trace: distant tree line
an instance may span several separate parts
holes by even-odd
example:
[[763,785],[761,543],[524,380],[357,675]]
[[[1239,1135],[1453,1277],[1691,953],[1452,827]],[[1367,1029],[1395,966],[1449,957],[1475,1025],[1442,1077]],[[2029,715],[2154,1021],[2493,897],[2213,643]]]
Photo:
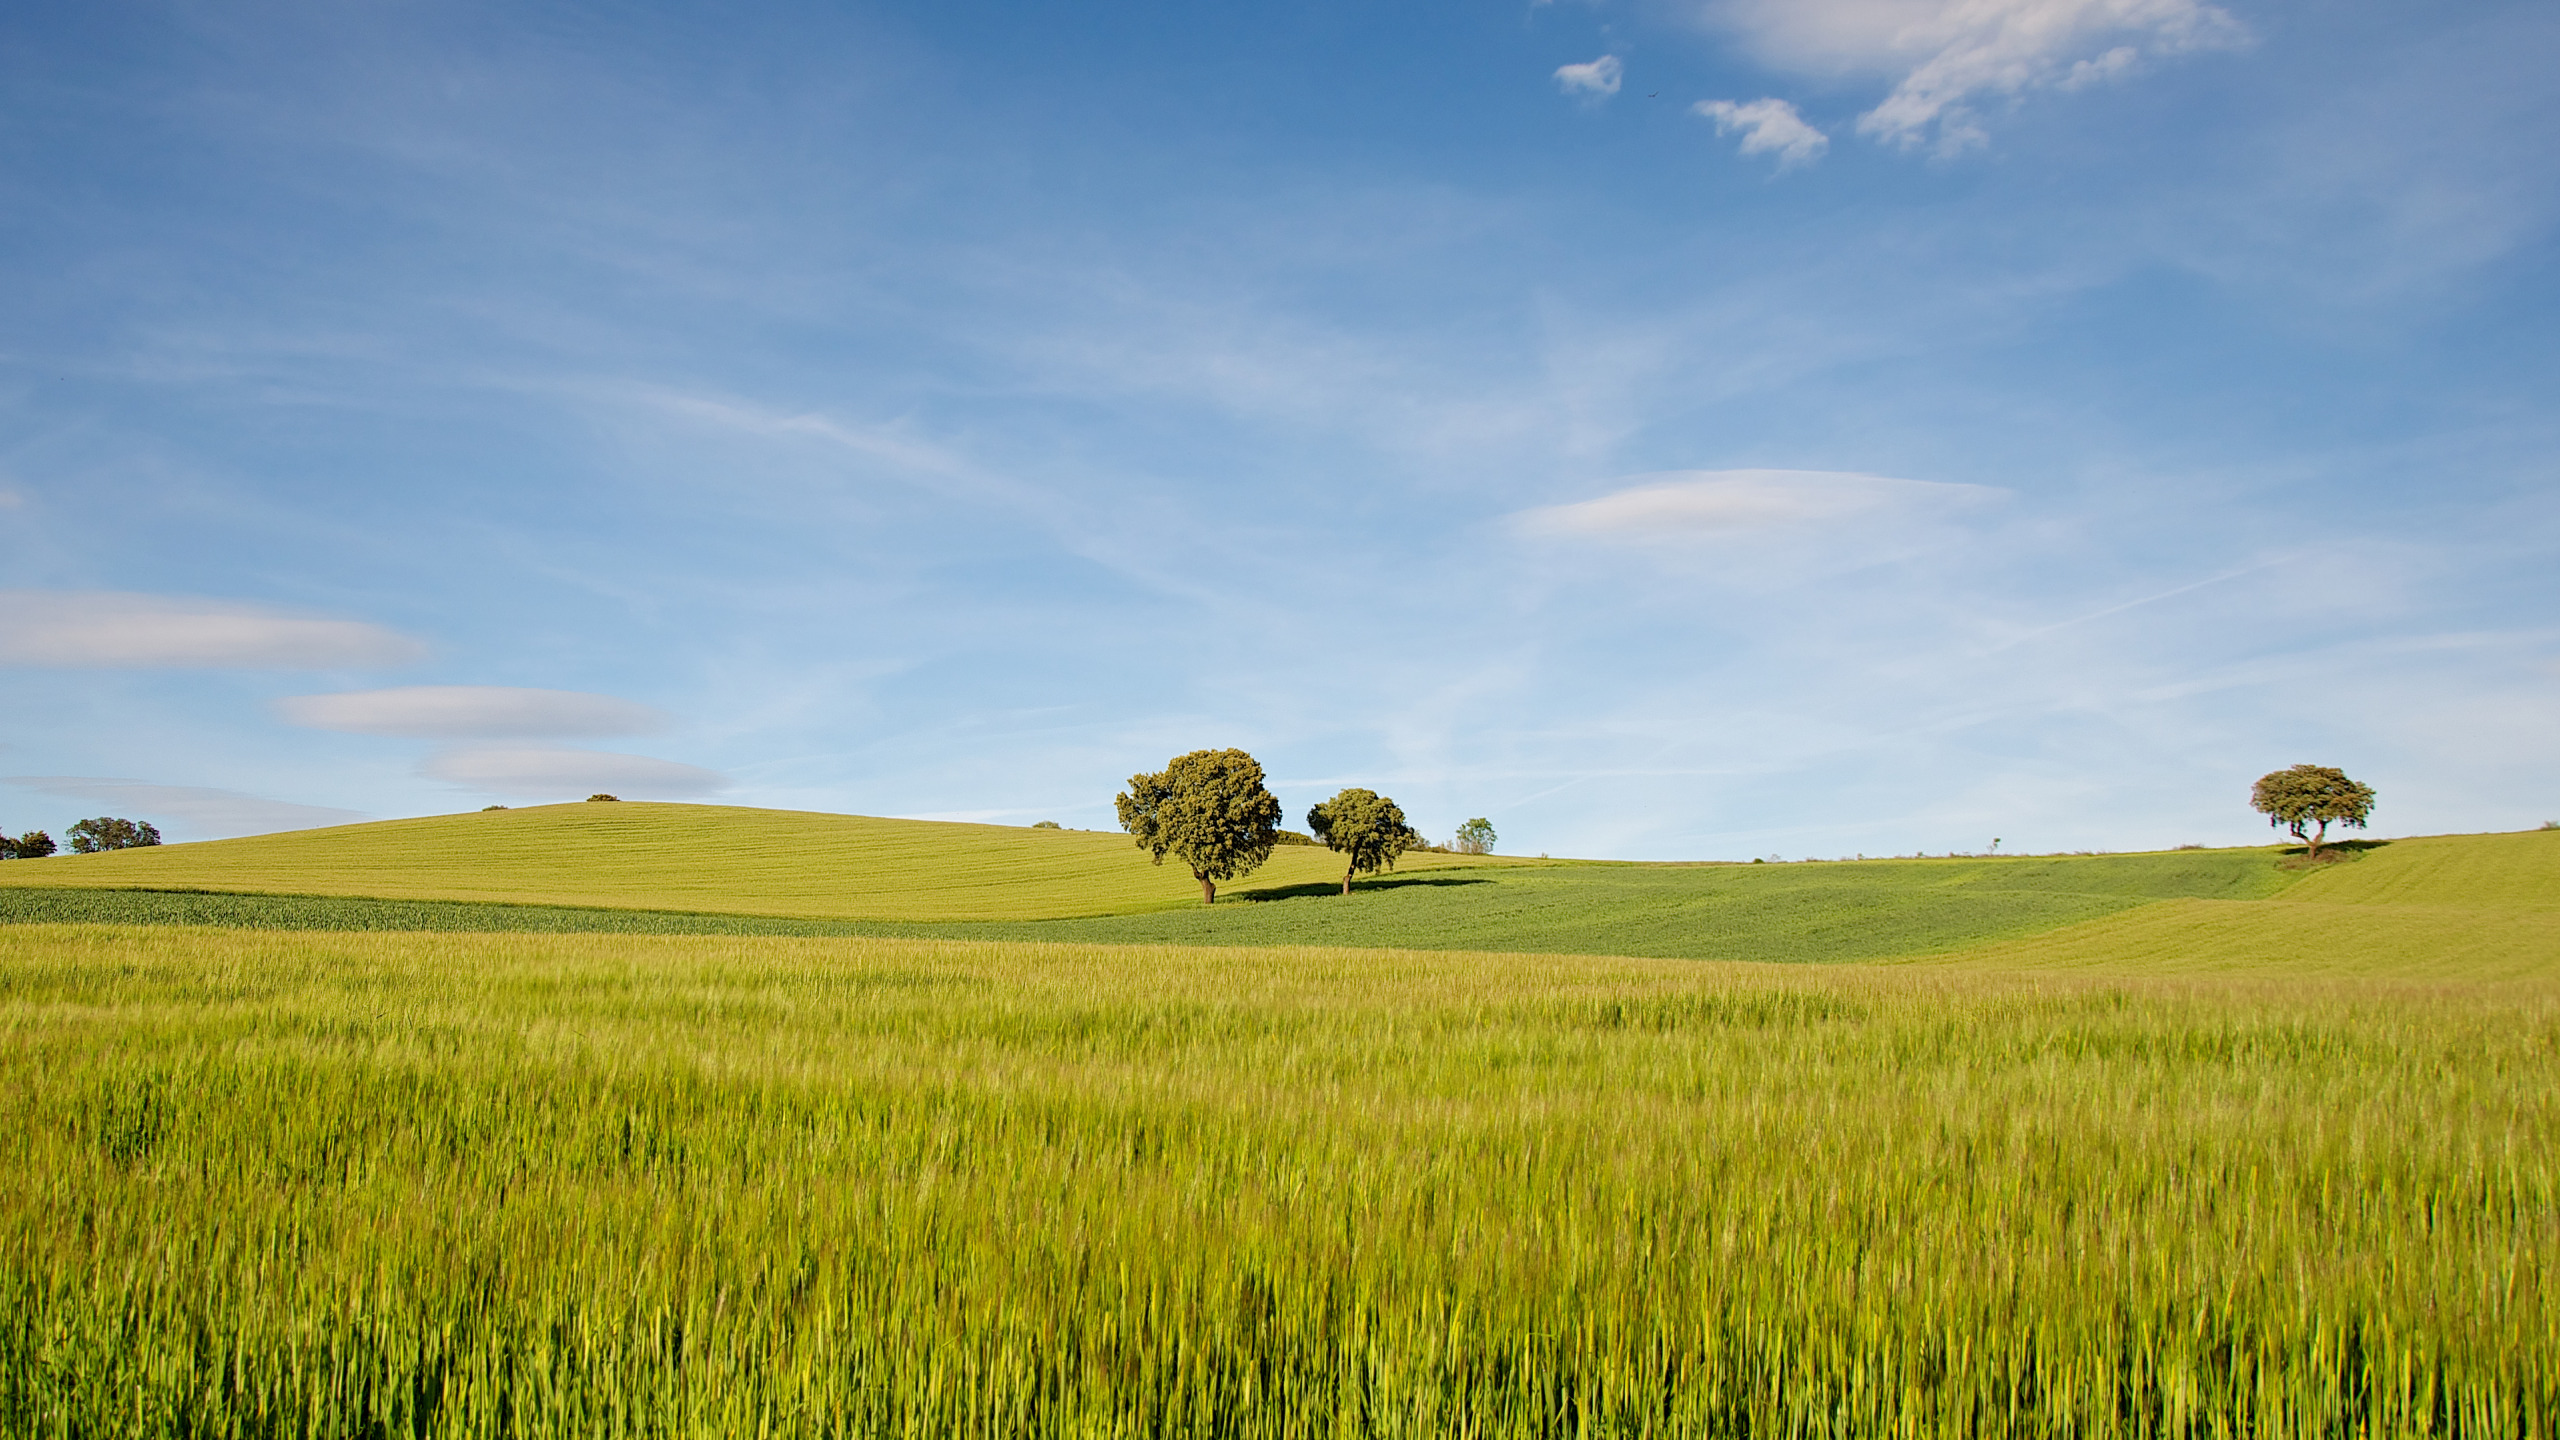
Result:
[[[65,832],[72,852],[83,854],[162,845],[162,836],[153,824],[114,817],[93,817],[77,822]],[[37,829],[13,838],[0,833],[0,860],[43,858],[57,853],[57,844],[47,831]]]
[[[1393,868],[1398,857],[1417,849],[1431,849],[1394,800],[1365,788],[1347,788],[1307,812],[1308,836],[1281,829],[1282,808],[1265,784],[1263,768],[1252,756],[1239,749],[1201,750],[1175,757],[1163,771],[1135,775],[1116,801],[1120,823],[1159,865],[1170,855],[1185,864],[1201,887],[1203,904],[1214,904],[1217,884],[1256,870],[1278,845],[1322,845],[1345,857],[1342,893],[1348,896],[1355,876]],[[1490,822],[1474,818],[1458,831],[1455,848],[1463,853],[1489,854],[1495,838]]]

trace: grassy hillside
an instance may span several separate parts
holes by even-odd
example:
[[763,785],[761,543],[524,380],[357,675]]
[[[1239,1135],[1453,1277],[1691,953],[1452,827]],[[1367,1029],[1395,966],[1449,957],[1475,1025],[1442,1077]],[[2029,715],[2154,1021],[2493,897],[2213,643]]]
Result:
[[2186,897],[1943,957],[1956,963],[1996,967],[2061,968],[2116,974],[2247,974],[2496,979],[2560,974],[2560,832],[2525,832],[2399,840],[2305,875],[2259,904]]
[[[1265,870],[1201,908],[1186,874],[1153,867],[1120,836],[690,806],[594,804],[447,817],[0,866],[0,922],[111,921],[332,929],[847,935],[1234,946],[1325,946],[1636,955],[1683,959],[1842,962],[1963,952],[1981,964],[2223,969],[2280,954],[2294,967],[2347,973],[2423,963],[2466,974],[2531,963],[2560,925],[2560,831],[2393,841],[2313,871],[2281,869],[2273,848],[2122,855],[1727,865],[1592,864],[1423,856],[1340,897],[1331,852],[1283,848]],[[260,895],[181,895],[105,888],[179,885]]]
[[[916,821],[731,807],[624,802],[570,804],[402,820],[0,865],[0,886],[161,888],[638,908],[810,918],[903,920],[1030,919],[1137,912],[1197,904],[1198,889],[1185,870],[1153,866],[1125,835]],[[1238,890],[1338,882],[1342,868],[1329,850],[1285,846]],[[1461,860],[1481,868],[1483,858],[1417,854],[1403,864],[1409,872]]]
[[2386,905],[2447,905],[2515,910],[2560,911],[2560,831],[2530,831],[2498,834],[2425,837],[2395,841],[2364,851],[2352,862],[2322,867],[2286,891],[2286,899],[2307,904]]
[[[1214,906],[1082,919],[945,921],[755,919],[428,901],[194,895],[30,887],[0,888],[0,920],[228,924],[289,928],[926,935],[1120,944],[1319,945],[1630,954],[1695,959],[1846,962],[1945,949],[2047,930],[2173,897],[2261,897],[2295,882],[2266,850],[2045,859],[1889,861],[1753,866],[1447,863],[1363,882],[1348,898],[1330,881],[1248,888]],[[995,891],[977,898],[984,914],[1009,898]],[[989,827],[961,827],[960,837],[976,845]],[[723,909],[743,908],[757,896],[727,896]]]
[[[2560,1389],[2560,976],[2487,985],[2266,977],[2125,977],[1450,953],[625,936],[364,935],[18,925],[0,937],[0,1434],[1328,1436],[2554,1436]],[[2169,901],[2265,915],[2288,903]]]

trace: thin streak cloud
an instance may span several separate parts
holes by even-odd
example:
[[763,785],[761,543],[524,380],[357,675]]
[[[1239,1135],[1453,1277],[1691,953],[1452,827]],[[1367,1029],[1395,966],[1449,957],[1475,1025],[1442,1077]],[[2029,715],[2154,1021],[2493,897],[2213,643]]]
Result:
[[575,738],[646,733],[664,728],[666,716],[650,707],[613,696],[559,690],[489,686],[417,686],[381,690],[287,697],[276,702],[278,713],[290,723],[308,728],[351,733],[432,738]]
[[291,669],[377,668],[404,665],[423,659],[427,648],[415,639],[367,622],[309,615],[246,602],[140,593],[0,590],[0,665],[69,668],[182,669],[196,668]]

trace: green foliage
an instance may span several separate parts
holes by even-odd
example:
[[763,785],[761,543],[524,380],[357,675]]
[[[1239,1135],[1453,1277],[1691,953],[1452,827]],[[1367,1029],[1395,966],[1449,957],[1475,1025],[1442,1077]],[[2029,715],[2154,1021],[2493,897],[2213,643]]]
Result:
[[1043,820],[1033,824],[1030,828],[1038,830],[1059,830],[1063,828],[1060,823],[1053,820]]
[[1313,836],[1285,829],[1276,831],[1275,840],[1277,845],[1287,847],[1313,847],[1319,845]]
[[1350,895],[1354,876],[1393,868],[1397,859],[1422,839],[1393,800],[1366,789],[1354,787],[1341,790],[1336,796],[1311,808],[1306,818],[1315,837],[1328,848],[1344,855],[1348,861],[1342,884],[1342,895]]
[[44,858],[56,853],[56,843],[48,832],[39,829],[29,831],[15,838],[0,834],[0,860]]
[[1235,878],[1259,868],[1275,848],[1281,811],[1278,800],[1265,788],[1263,768],[1246,751],[1204,749],[1175,757],[1165,771],[1132,776],[1129,790],[1115,798],[1120,823],[1158,865],[1168,853],[1183,861],[1202,888],[1203,904],[1215,902],[1216,882]]
[[2547,948],[2538,975],[2495,985],[2296,979],[2276,965],[2236,980],[1895,968],[1795,970],[1604,958],[629,937],[303,935],[22,926],[0,940],[0,1433],[12,1435],[672,1435],[1343,1436],[2552,1436],[2560,1396],[2560,986]]
[[1478,817],[1470,819],[1460,826],[1455,835],[1452,848],[1459,854],[1490,855],[1498,838],[1495,829],[1487,818]]
[[2268,816],[2271,827],[2282,827],[2306,845],[2311,856],[2316,858],[2331,822],[2363,829],[2377,798],[2372,788],[2352,780],[2337,768],[2300,764],[2262,776],[2252,787],[2251,807]]
[[619,802],[619,797],[611,794],[603,793],[595,793],[586,798],[588,802]]
[[159,846],[162,842],[160,834],[152,824],[113,817],[94,817],[75,822],[66,833],[74,853],[89,854]]

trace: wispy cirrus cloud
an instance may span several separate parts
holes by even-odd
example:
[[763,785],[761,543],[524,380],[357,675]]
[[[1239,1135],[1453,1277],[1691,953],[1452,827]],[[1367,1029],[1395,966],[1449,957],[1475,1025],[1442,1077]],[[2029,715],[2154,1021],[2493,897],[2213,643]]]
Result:
[[491,686],[418,686],[289,697],[276,701],[277,711],[290,723],[308,728],[354,733],[435,738],[573,738],[644,733],[662,728],[666,717],[651,707],[613,696],[560,690]]
[[1745,103],[1724,100],[1700,101],[1692,111],[1713,121],[1720,136],[1740,130],[1744,136],[1739,147],[1742,155],[1775,154],[1781,171],[1815,161],[1829,148],[1828,135],[1805,121],[1792,104],[1779,99],[1765,98]]
[[2071,89],[2128,74],[2146,59],[2245,45],[2249,31],[2227,11],[2203,0],[1718,0],[1706,10],[1711,24],[1740,38],[1759,59],[1779,68],[1826,75],[1890,76],[1894,89],[1858,121],[1858,131],[1904,149],[1927,145],[1949,154],[1987,141],[1977,108],[1979,103],[2048,88]]
[[1589,500],[1528,510],[1512,517],[1520,530],[1533,535],[1648,541],[1743,535],[1792,528],[1832,526],[1890,514],[1946,510],[1980,503],[2006,493],[1991,487],[1904,479],[1847,472],[1753,469],[1671,472],[1627,478],[1643,482]]
[[251,603],[136,592],[0,591],[0,665],[72,668],[234,668],[327,669],[396,666],[423,658],[426,648],[415,639],[367,622],[308,615]]
[[1603,55],[1591,61],[1560,66],[1552,74],[1563,93],[1594,99],[1604,99],[1619,93],[1623,78],[1623,62],[1616,55]]
[[431,757],[420,769],[425,776],[481,792],[527,798],[574,799],[591,792],[607,792],[634,798],[680,799],[714,793],[730,786],[730,778],[716,771],[654,757],[547,746],[494,746],[453,750]]

